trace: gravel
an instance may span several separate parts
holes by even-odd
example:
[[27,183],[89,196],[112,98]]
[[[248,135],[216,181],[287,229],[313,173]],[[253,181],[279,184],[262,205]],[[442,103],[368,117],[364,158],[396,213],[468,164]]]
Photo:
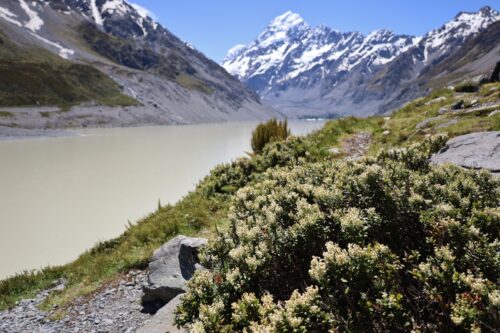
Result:
[[21,301],[12,309],[0,312],[0,332],[5,333],[57,333],[62,332],[113,333],[123,332],[130,333],[134,332],[143,325],[146,320],[150,319],[151,315],[141,312],[142,285],[146,279],[146,272],[134,270],[124,275],[119,279],[106,284],[91,295],[75,299],[65,310],[65,316],[57,320],[52,320],[57,311],[57,307],[47,312],[39,310],[39,306],[51,293],[65,288],[65,282],[60,280],[56,287],[40,292],[35,298]]

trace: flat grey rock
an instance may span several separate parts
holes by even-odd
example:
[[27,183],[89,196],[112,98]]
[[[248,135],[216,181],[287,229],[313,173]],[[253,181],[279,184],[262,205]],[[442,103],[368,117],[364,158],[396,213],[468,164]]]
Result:
[[183,294],[179,294],[167,304],[159,310],[157,312],[153,317],[145,322],[143,326],[136,331],[136,333],[184,333],[188,330],[177,328],[174,324],[175,314],[174,312],[177,306],[181,303],[181,299]]
[[201,267],[198,263],[198,250],[207,243],[207,239],[201,238],[194,238],[183,236],[177,236],[166,243],[154,252],[152,260],[149,265],[147,279],[143,286],[143,290],[144,294],[142,300],[145,307],[150,307],[152,312],[170,301],[179,294],[186,292],[186,281],[190,279],[196,270]]
[[428,126],[431,122],[436,121],[437,121],[443,118],[442,116],[435,116],[437,117],[433,117],[425,119],[416,125],[416,129],[421,129]]
[[500,130],[493,132],[484,132],[472,133],[456,137],[448,141],[445,147],[431,158],[431,161],[436,164],[451,163],[467,168],[474,169],[486,169],[497,175],[500,175]]

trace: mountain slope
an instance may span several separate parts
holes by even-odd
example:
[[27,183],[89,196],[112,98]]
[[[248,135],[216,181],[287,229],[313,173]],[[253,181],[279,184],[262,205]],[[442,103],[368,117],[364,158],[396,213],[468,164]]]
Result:
[[[268,118],[277,114],[274,110],[261,104],[258,96],[236,80],[217,64],[172,34],[139,9],[122,0],[76,0],[34,1],[16,0],[0,2],[0,31],[5,39],[27,54],[35,54],[40,49],[47,50],[70,63],[94,67],[101,75],[110,77],[130,100],[137,100],[141,105],[109,110],[95,105],[104,103],[93,96],[88,96],[84,104],[73,107],[71,112],[61,115],[53,111],[51,119],[37,118],[38,111],[27,109],[22,112],[32,112],[31,117],[23,117],[17,125],[23,127],[63,127],[84,125],[79,119],[85,119],[85,126],[187,123]],[[15,104],[10,100],[0,100],[1,106],[19,106],[26,103]],[[19,95],[29,94],[29,91],[19,90]]]
[[[291,116],[317,116],[350,114],[367,115],[388,111],[425,92],[422,82],[416,83],[417,78],[455,53],[469,39],[484,31],[500,18],[500,14],[489,7],[485,7],[476,13],[460,13],[452,20],[440,28],[432,31],[422,37],[399,35],[387,30],[375,31],[366,36],[358,32],[342,33],[324,26],[312,28],[297,14],[288,12],[272,21],[262,34],[248,46],[240,45],[229,51],[223,65],[227,70],[257,92],[267,102]],[[412,95],[402,94],[404,89],[415,90]]]

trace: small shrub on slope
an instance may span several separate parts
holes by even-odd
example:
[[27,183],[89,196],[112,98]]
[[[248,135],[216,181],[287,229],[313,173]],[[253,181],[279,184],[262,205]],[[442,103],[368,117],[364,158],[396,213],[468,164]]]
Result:
[[269,170],[253,183],[239,190],[230,213],[230,228],[204,251],[201,262],[210,270],[198,271],[189,283],[189,289],[177,311],[176,322],[181,325],[189,325],[192,332],[332,332],[343,331],[364,332],[455,331],[492,331],[500,326],[499,313],[500,244],[498,238],[500,227],[500,181],[486,172],[475,172],[452,166],[431,166],[428,157],[440,147],[445,140],[441,137],[408,149],[383,152],[376,157],[357,161],[307,163],[299,159],[295,164]]

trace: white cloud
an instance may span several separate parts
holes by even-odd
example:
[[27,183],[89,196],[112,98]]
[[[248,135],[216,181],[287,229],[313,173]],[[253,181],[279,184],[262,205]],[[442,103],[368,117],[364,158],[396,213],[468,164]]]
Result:
[[153,12],[146,8],[140,5],[135,3],[129,2],[130,5],[142,16],[148,16],[154,19],[155,20],[157,19],[155,14]]

